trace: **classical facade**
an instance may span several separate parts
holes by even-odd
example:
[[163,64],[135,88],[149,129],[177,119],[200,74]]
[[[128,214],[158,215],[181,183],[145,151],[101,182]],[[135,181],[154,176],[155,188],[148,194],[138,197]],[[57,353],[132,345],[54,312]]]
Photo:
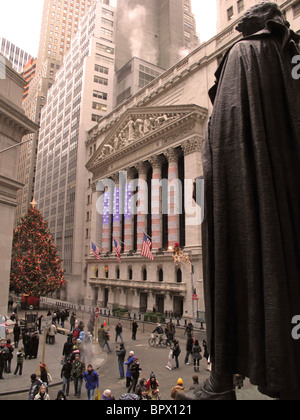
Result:
[[[103,134],[103,141],[101,146],[88,162],[87,168],[93,175],[90,200],[98,210],[92,213],[91,233],[86,232],[92,241],[100,245],[102,262],[88,257],[88,278],[87,301],[109,308],[124,307],[139,312],[152,311],[154,306],[160,312],[168,311],[182,315],[191,315],[193,290],[190,273],[186,267],[174,263],[173,254],[168,248],[174,248],[176,243],[190,253],[194,267],[193,280],[195,289],[202,293],[199,287],[202,277],[201,244],[201,208],[196,206],[192,199],[193,182],[196,175],[201,175],[201,150],[205,132],[208,110],[194,105],[129,108],[107,135]],[[154,262],[141,255],[144,234],[151,238]],[[121,265],[116,258],[114,240],[121,244]],[[96,134],[91,132],[91,142]]]
[[38,127],[26,117],[24,112],[21,107],[23,91],[25,81],[17,72],[12,69],[12,64],[0,54],[0,284],[1,288],[0,299],[0,315],[7,315],[7,310],[11,257],[11,251],[13,234],[14,210],[17,204],[16,197],[17,191],[24,186],[17,181],[17,173],[19,150],[19,145],[23,136],[29,133],[36,131]]
[[[234,30],[238,20],[234,16],[215,37],[203,44],[106,116],[90,131],[86,142],[87,162],[85,231],[83,257],[86,263],[82,275],[86,303],[105,308],[123,307],[136,312],[143,312],[154,309],[177,313],[192,319],[196,311],[193,295],[197,295],[199,310],[204,310],[201,233],[202,210],[192,200],[192,180],[202,175],[201,150],[209,117],[212,111],[212,105],[208,96],[208,91],[215,81],[215,72],[225,53],[241,35]],[[184,265],[174,261],[172,253],[167,249],[177,243],[191,257],[194,267],[194,275],[190,273]],[[298,1],[291,0],[284,2],[280,1],[293,29],[299,31]],[[151,238],[154,262],[140,255],[145,232]],[[113,240],[122,244],[121,263],[117,261]],[[96,243],[100,250],[100,261],[91,254],[91,242]],[[226,15],[225,2],[219,1],[220,12]],[[136,211],[128,211],[130,200]],[[239,17],[242,11],[242,2],[239,3]]]

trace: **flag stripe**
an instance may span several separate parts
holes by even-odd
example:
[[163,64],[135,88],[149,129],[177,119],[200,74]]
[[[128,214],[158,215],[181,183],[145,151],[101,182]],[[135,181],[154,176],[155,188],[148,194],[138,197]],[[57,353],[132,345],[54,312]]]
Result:
[[145,233],[144,236],[141,252],[141,255],[153,261],[154,261],[154,257],[151,251],[152,246],[152,242],[150,240]]
[[100,254],[100,248],[98,247],[92,242],[92,247],[93,253],[96,259],[99,259],[97,260],[101,261]]
[[116,256],[119,263],[121,264],[121,251],[122,249],[120,244],[115,240],[114,239],[114,244]]

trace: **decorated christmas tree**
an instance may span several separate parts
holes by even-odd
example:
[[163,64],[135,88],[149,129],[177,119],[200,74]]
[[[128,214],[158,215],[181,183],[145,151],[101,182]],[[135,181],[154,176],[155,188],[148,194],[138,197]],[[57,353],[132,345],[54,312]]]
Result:
[[48,224],[43,219],[39,211],[35,207],[34,201],[31,207],[14,232],[12,255],[10,283],[10,289],[16,293],[25,294],[36,297],[45,296],[55,291],[60,289],[66,284],[61,266],[62,261],[59,257],[58,251],[51,235],[48,229]]

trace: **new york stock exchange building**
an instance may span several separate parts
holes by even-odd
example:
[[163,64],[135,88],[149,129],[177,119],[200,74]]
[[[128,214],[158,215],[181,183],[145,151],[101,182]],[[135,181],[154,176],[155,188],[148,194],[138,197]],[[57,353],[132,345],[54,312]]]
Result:
[[[201,46],[183,60],[160,76],[104,118],[89,132],[86,144],[87,162],[86,166],[89,188],[86,193],[87,215],[85,226],[85,303],[109,309],[124,308],[136,314],[155,311],[191,319],[196,316],[197,310],[204,311],[201,224],[204,216],[202,208],[192,200],[194,179],[202,175],[202,148],[212,107],[207,93],[215,80],[214,74],[223,55],[236,36],[232,28]],[[193,266],[192,274],[187,265],[175,260],[173,250],[177,243]],[[153,257],[143,256],[143,248],[146,244]],[[91,242],[95,244],[97,259],[91,248]],[[197,192],[203,195],[203,187]]]

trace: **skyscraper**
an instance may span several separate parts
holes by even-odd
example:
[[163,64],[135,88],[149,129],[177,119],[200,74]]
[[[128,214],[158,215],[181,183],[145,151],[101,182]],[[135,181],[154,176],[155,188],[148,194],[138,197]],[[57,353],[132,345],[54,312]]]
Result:
[[191,0],[118,0],[117,13],[116,56],[116,69],[117,71],[125,65],[131,58],[136,57],[144,60],[165,69],[169,68],[199,45],[199,40],[196,31],[196,25],[194,16],[191,10]]
[[[43,14],[41,28],[38,58],[36,66],[35,75],[26,88],[26,97],[23,103],[23,107],[27,116],[40,125],[41,110],[46,103],[48,91],[54,83],[57,72],[61,67],[64,54],[69,50],[71,44],[71,40],[78,31],[80,20],[86,13],[95,0],[44,0]],[[16,211],[16,222],[25,215],[33,198],[38,144],[38,132],[30,135],[31,140],[22,146],[20,156],[20,163],[18,169],[18,179],[25,187],[18,191],[17,199],[18,205]],[[26,135],[25,141],[30,138]]]
[[87,187],[85,173],[86,150],[85,146],[86,132],[90,129],[108,112],[112,111],[113,105],[113,87],[115,46],[113,33],[115,12],[114,8],[105,2],[99,0],[92,5],[89,11],[81,21],[77,33],[73,39],[69,50],[65,55],[62,65],[56,75],[56,81],[48,93],[47,102],[41,113],[41,123],[36,171],[35,198],[43,215],[49,223],[50,230],[58,247],[63,263],[66,279],[70,281],[68,291],[68,298],[75,299],[80,295],[83,254],[82,242],[84,221],[84,198]]
[[48,59],[53,58],[57,60],[61,60],[66,52],[70,47],[73,36],[77,33],[80,21],[94,1],[95,0],[64,0],[60,1],[56,0],[45,0],[44,4],[41,30],[38,57],[39,63],[42,63]]
[[0,53],[4,55],[12,64],[13,65],[13,69],[20,73],[22,72],[25,65],[31,57],[28,53],[24,51],[9,41],[2,37],[0,37]]

